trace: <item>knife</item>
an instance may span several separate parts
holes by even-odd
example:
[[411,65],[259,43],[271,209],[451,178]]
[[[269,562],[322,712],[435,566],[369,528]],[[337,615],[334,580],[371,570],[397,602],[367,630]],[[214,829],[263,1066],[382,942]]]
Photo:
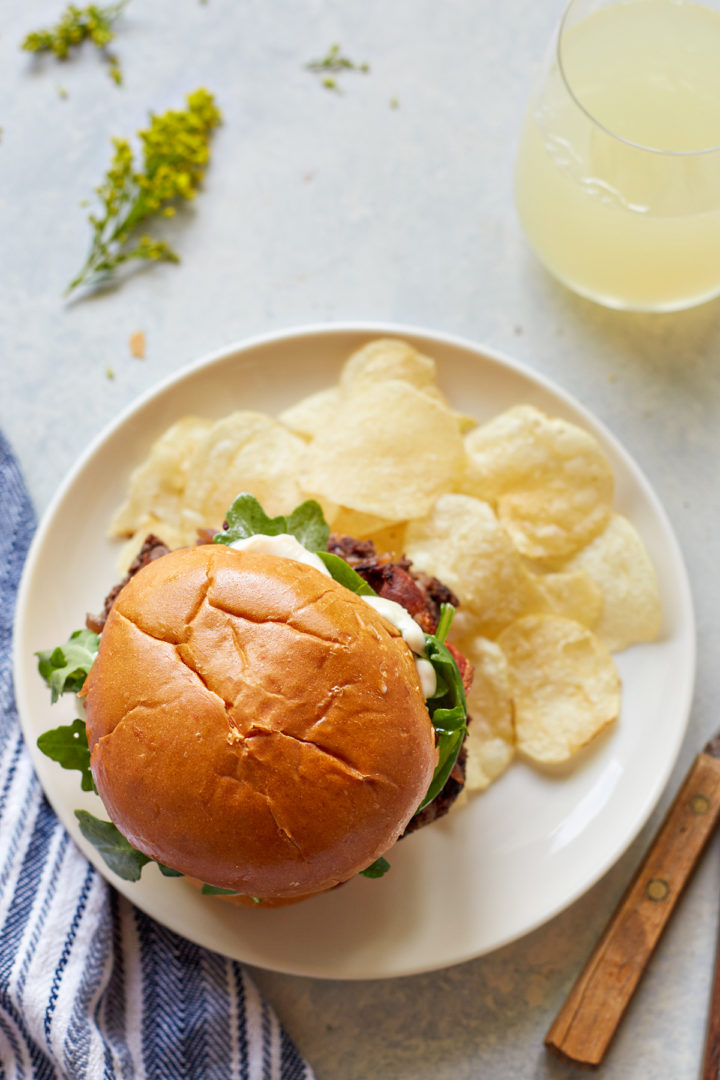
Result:
[[585,1065],[600,1065],[643,973],[688,881],[720,819],[720,731],[695,759],[650,848],[547,1033],[544,1045],[563,1058]]

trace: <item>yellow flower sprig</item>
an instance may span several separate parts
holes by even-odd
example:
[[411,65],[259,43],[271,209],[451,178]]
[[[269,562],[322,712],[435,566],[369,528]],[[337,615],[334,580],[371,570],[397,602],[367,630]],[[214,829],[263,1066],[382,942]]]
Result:
[[70,3],[63,13],[56,26],[29,33],[22,42],[21,48],[26,51],[37,53],[52,52],[59,60],[66,60],[71,50],[89,40],[97,48],[103,52],[109,64],[108,73],[118,86],[123,80],[118,58],[107,51],[107,46],[115,37],[113,24],[129,0],[120,0],[111,6],[88,5],[82,9]]
[[147,234],[138,235],[139,226],[154,216],[173,217],[177,201],[194,199],[210,156],[209,136],[222,119],[212,94],[201,88],[186,97],[187,109],[171,110],[159,115],[151,114],[149,128],[137,132],[142,148],[142,167],[137,169],[129,140],[113,138],[114,154],[104,182],[95,190],[103,210],[88,216],[93,232],[90,251],[84,266],[68,287],[66,295],[82,285],[93,286],[109,278],[118,266],[134,259],[155,261],[178,262],[180,258],[170,245]]

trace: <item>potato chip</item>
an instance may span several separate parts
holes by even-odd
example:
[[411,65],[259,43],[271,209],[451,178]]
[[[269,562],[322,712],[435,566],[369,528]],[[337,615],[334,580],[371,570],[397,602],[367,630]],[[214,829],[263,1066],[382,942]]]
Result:
[[408,383],[419,389],[435,390],[436,365],[434,360],[420,353],[408,343],[399,339],[386,338],[373,341],[353,353],[348,359],[343,367],[340,377],[340,385],[344,390],[353,392],[364,384],[397,379]]
[[611,651],[619,651],[635,643],[651,641],[656,638],[660,630],[662,615],[657,579],[653,565],[641,539],[632,524],[624,517],[616,514],[612,516],[604,531],[567,563],[567,571],[582,571],[589,576],[601,592],[604,600],[602,612],[595,631]]
[[110,525],[110,535],[117,537],[130,536],[142,527],[142,521],[151,515],[176,527],[180,525],[189,463],[198,442],[212,426],[213,421],[193,416],[187,416],[178,421],[165,431],[152,446],[148,456],[131,474],[127,500],[117,511]]
[[535,581],[545,600],[545,606],[543,610],[547,613],[559,615],[578,621],[590,629],[596,628],[602,614],[604,602],[602,592],[589,575],[580,569],[536,575]]
[[150,515],[140,525],[137,531],[122,546],[117,562],[118,571],[124,575],[140,550],[145,540],[149,534],[153,534],[163,541],[170,549],[174,549],[194,544],[197,538],[195,534],[188,538],[181,529],[169,523]]
[[292,511],[303,499],[296,476],[306,443],[265,414],[247,411],[238,411],[213,424],[198,443],[189,464],[182,525],[186,531],[199,527],[220,527],[228,508],[237,494],[244,491],[252,493],[270,516]]
[[336,410],[340,396],[339,388],[331,387],[309,395],[282,412],[278,417],[279,421],[293,432],[304,437],[312,438],[325,427]]
[[396,560],[405,554],[405,542],[406,522],[399,522],[373,531],[368,538],[372,540],[378,555],[389,554]]
[[356,351],[347,361],[340,375],[340,387],[345,394],[352,394],[358,386],[390,380],[399,380],[409,383],[450,410],[457,419],[459,429],[463,434],[477,425],[474,418],[451,409],[447,399],[435,383],[436,365],[434,360],[420,353],[406,342],[399,339],[378,339]]
[[464,629],[492,638],[508,624],[526,612],[544,610],[544,600],[535,582],[489,504],[467,495],[447,494],[438,499],[430,515],[421,520],[409,522],[406,534],[406,552],[416,569],[435,575],[455,592],[461,600]]
[[612,658],[605,645],[590,631],[573,620],[551,615],[528,615],[514,622],[499,635],[498,643],[507,657],[515,715],[515,729],[518,750],[532,760],[547,764],[564,762],[618,717],[620,705],[620,680]]
[[464,451],[456,420],[449,410],[406,382],[388,380],[359,386],[353,393],[342,398],[333,417],[309,445],[305,469],[301,477],[303,488],[312,494],[323,496],[349,508],[390,520],[402,520],[426,514],[438,496],[450,489],[464,462]]
[[373,534],[394,523],[376,515],[363,513],[344,506],[336,506],[334,514],[326,515],[331,531],[361,539],[372,538]]
[[461,642],[461,651],[474,666],[474,679],[467,697],[469,714],[471,718],[466,745],[465,785],[469,791],[483,790],[507,768],[515,754],[514,739],[513,708],[506,656],[497,644],[481,637]]
[[614,485],[612,469],[599,444],[593,436],[565,420],[549,418],[533,406],[521,405],[509,410],[467,435],[465,442],[468,458],[467,470],[459,485],[461,491],[495,503],[499,517],[521,553],[532,558],[563,558],[580,549],[602,530],[610,516]]

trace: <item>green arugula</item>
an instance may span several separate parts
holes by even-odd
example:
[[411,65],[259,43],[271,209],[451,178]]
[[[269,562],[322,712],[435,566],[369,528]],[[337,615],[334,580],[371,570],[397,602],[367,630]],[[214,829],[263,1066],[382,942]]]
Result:
[[82,834],[98,851],[109,868],[120,877],[125,880],[134,882],[140,879],[143,867],[151,861],[150,857],[137,850],[120,832],[115,825],[108,821],[103,821],[84,810],[76,810],[75,814]]
[[356,594],[363,596],[377,596],[376,592],[346,561],[339,556],[326,551],[315,552],[325,565],[334,580]]
[[390,869],[390,863],[382,856],[365,869],[359,872],[360,875],[373,879],[383,877]]
[[319,504],[313,500],[306,500],[288,516],[280,515],[271,518],[264,510],[257,499],[249,493],[241,493],[234,500],[226,515],[227,528],[213,536],[214,542],[228,545],[255,535],[275,536],[285,534],[293,535],[305,548],[314,553],[322,560],[334,580],[358,595],[376,595],[375,591],[340,557],[326,551],[330,530]]
[[457,663],[444,642],[455,611],[450,605],[444,604],[441,609],[441,615],[435,635],[425,635],[426,647],[425,654],[435,670],[437,684],[435,692],[426,702],[437,737],[438,761],[428,792],[418,808],[417,813],[434,800],[444,787],[457,760],[467,729],[467,706],[464,688]]
[[83,685],[97,654],[99,642],[99,636],[91,631],[83,629],[72,633],[66,643],[53,649],[37,652],[39,673],[45,680],[51,691],[51,703],[55,703],[61,694],[69,692],[78,693]]
[[[123,835],[112,822],[99,819],[86,810],[76,810],[75,814],[82,834],[98,851],[109,868],[124,880],[134,882],[140,879],[144,866],[155,861],[134,847]],[[182,877],[184,874],[161,863],[156,862],[161,874],[167,877]]]
[[37,740],[37,746],[44,754],[64,768],[70,770],[77,769],[81,774],[81,787],[84,792],[96,791],[90,768],[90,753],[88,745],[86,729],[84,721],[78,718],[69,725],[63,725],[43,733]]
[[213,886],[206,883],[201,886],[201,893],[207,895],[238,895],[236,890]]
[[288,516],[280,515],[273,518],[266,514],[259,502],[254,496],[248,493],[241,493],[234,500],[226,515],[227,528],[214,536],[214,542],[227,544],[259,534],[270,536],[285,534],[293,535],[304,547],[313,552],[324,551],[327,545],[330,530],[324,518],[322,508],[315,500],[306,500]]

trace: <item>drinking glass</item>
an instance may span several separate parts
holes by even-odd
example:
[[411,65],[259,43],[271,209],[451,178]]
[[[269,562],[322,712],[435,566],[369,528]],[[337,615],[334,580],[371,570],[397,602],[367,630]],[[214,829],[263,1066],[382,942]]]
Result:
[[516,201],[521,222],[532,247],[551,272],[574,291],[610,307],[650,311],[667,311],[688,307],[720,294],[720,0],[605,0],[572,0],[565,12],[528,109],[519,146],[516,174]]

